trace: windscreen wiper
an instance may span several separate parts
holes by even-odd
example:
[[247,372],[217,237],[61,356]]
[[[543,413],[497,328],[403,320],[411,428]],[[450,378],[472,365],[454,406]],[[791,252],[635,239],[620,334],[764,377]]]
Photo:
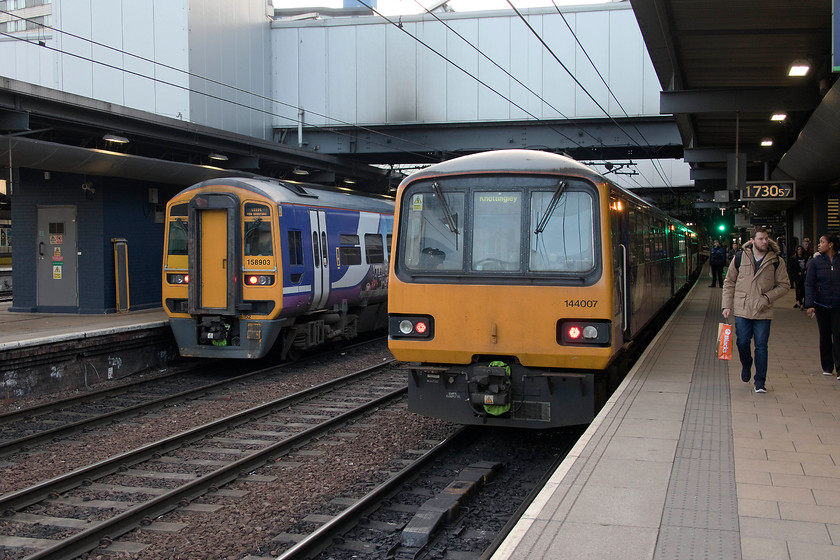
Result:
[[434,190],[435,194],[439,200],[443,211],[444,211],[446,221],[449,228],[456,236],[456,250],[457,248],[457,237],[459,234],[454,218],[448,203],[443,195],[438,182],[433,182],[432,187]]
[[560,181],[555,190],[547,208],[544,214],[540,220],[534,232],[537,235],[543,232],[547,224],[568,184],[565,179]]

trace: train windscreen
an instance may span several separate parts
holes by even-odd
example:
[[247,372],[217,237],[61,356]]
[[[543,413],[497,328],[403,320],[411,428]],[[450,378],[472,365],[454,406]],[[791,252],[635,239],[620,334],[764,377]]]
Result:
[[596,218],[594,190],[582,181],[551,180],[537,188],[530,186],[508,186],[502,190],[479,184],[420,184],[409,188],[404,194],[401,214],[399,267],[410,273],[423,274],[450,273],[478,275],[493,273],[524,274],[589,274],[596,269]]

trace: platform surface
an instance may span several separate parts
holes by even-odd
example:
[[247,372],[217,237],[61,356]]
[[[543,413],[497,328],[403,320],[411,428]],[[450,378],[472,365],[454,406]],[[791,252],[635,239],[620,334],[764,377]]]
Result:
[[116,333],[125,331],[156,327],[168,324],[168,318],[162,308],[107,314],[95,314],[22,313],[9,311],[10,302],[0,303],[0,351],[31,345],[42,344]]
[[794,307],[793,290],[775,303],[769,346],[769,363],[765,395],[753,393],[753,385],[741,381],[737,347],[731,362],[716,359],[716,336],[720,315],[721,289],[708,287],[709,275],[704,274],[513,530],[493,556],[492,560],[585,559],[726,559],[771,560],[840,559],[840,383],[835,375],[823,376],[818,357],[818,332],[816,322]]

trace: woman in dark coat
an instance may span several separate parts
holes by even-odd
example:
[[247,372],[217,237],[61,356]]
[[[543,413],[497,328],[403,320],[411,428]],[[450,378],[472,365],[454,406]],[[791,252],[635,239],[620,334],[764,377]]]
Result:
[[838,253],[840,241],[836,235],[828,234],[821,237],[817,247],[818,251],[811,260],[808,266],[805,283],[805,304],[809,316],[817,318],[819,333],[819,345],[822,370],[824,375],[831,375],[836,371],[840,381],[840,257]]
[[798,308],[805,309],[804,303],[805,293],[805,282],[807,267],[810,258],[805,251],[803,247],[800,245],[796,247],[794,254],[789,261],[789,277],[795,290],[795,295],[796,303],[793,308]]

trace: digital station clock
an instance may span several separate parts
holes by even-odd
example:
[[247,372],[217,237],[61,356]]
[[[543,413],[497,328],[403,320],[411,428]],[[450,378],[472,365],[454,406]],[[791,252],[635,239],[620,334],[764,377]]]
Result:
[[745,187],[742,191],[741,200],[751,201],[782,200],[795,200],[796,196],[795,191],[795,181],[778,181],[774,182],[768,181],[759,182],[747,182]]

